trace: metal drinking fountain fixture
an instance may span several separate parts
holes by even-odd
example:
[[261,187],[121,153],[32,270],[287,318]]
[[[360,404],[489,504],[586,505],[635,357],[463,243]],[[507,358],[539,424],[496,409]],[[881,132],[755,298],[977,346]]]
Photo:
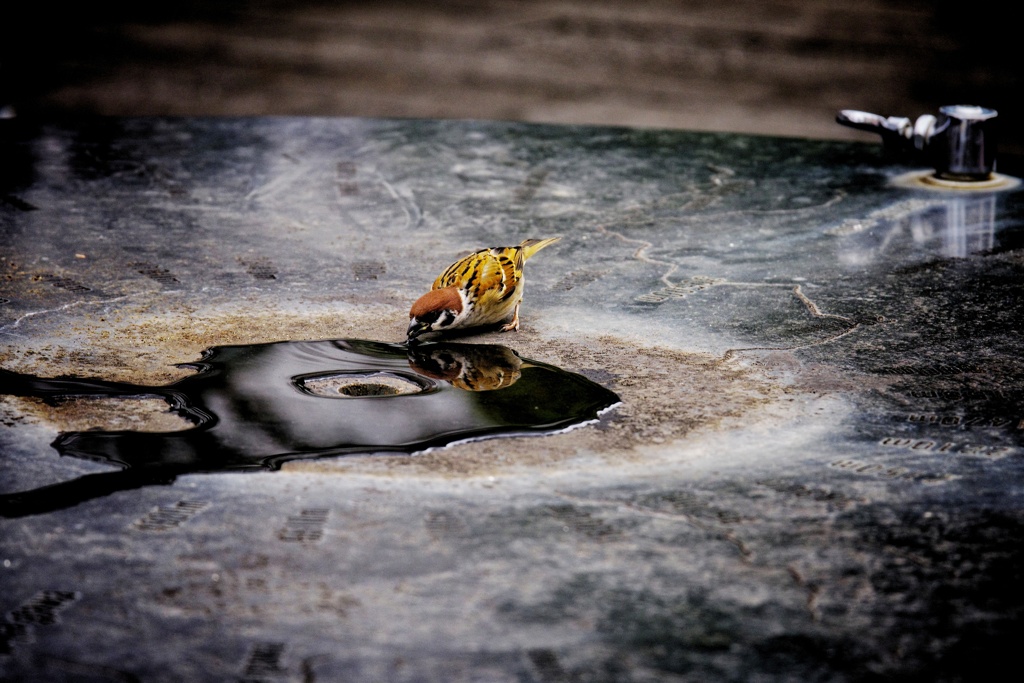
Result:
[[855,110],[841,110],[835,119],[843,125],[880,134],[887,148],[921,154],[936,168],[935,176],[940,179],[963,182],[978,182],[990,180],[995,170],[996,160],[996,137],[995,120],[998,114],[995,110],[975,105],[951,105],[940,108],[938,117],[926,114],[913,121],[905,117],[887,117]]

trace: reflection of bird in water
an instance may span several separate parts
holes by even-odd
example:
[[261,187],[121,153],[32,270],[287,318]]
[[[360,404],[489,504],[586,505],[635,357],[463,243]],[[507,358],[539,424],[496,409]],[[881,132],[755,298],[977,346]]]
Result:
[[509,348],[497,345],[469,345],[461,344],[457,346],[413,345],[409,347],[409,364],[412,369],[425,376],[446,381],[455,387],[469,391],[486,391],[505,388],[512,385],[520,378],[523,360]]
[[561,238],[543,239],[527,239],[517,246],[487,248],[466,256],[448,267],[433,283],[431,290],[418,299],[411,308],[408,338],[412,340],[426,333],[493,324],[505,322],[500,331],[519,330],[518,313],[524,290],[523,264],[538,251]]

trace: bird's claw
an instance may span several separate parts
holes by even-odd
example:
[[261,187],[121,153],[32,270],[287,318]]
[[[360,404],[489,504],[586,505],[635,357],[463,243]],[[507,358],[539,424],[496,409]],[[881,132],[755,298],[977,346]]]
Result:
[[520,304],[517,303],[514,309],[512,319],[500,328],[501,332],[515,331],[519,331],[519,317],[518,313]]

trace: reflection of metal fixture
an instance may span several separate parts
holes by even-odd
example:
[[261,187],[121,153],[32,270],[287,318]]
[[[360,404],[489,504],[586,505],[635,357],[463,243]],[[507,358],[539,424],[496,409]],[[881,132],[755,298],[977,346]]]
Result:
[[992,251],[996,246],[995,228],[996,208],[996,196],[991,193],[973,194],[949,194],[926,199],[915,198],[875,212],[857,221],[852,221],[834,230],[832,234],[843,237],[839,253],[840,262],[848,266],[862,267],[885,258],[909,261],[933,258],[936,254],[946,258],[965,258],[973,254]]
[[855,110],[841,110],[837,116],[836,121],[843,125],[880,134],[886,146],[901,151],[909,151],[923,155],[936,170],[935,174],[939,179],[972,182],[989,180],[995,170],[996,158],[995,110],[973,105],[952,105],[940,107],[940,116],[922,115],[913,122],[906,117],[887,117]]

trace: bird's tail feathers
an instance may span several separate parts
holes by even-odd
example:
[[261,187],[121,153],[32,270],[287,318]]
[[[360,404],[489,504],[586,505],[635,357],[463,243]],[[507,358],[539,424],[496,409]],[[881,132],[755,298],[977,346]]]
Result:
[[524,260],[528,259],[540,250],[560,240],[562,237],[553,237],[555,238],[537,239],[527,239],[521,242],[520,246],[523,250]]

